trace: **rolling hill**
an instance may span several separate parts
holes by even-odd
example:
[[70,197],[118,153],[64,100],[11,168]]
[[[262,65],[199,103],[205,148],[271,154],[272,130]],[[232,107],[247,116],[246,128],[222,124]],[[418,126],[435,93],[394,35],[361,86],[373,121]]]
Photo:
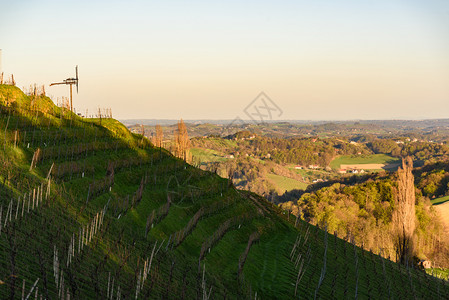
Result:
[[125,126],[113,119],[83,119],[55,105],[45,96],[29,97],[13,86],[0,85],[0,298],[93,299],[229,299],[353,298],[368,299],[396,298],[409,299],[449,298],[449,289],[444,282],[409,266],[402,266],[361,248],[283,212],[257,195],[235,189],[229,181],[213,173],[200,170],[174,157],[163,149],[154,148],[146,138],[128,131]]

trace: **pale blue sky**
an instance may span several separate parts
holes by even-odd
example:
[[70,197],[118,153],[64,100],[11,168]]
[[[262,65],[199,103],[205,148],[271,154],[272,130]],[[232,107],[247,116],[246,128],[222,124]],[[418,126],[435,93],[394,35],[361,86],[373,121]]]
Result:
[[48,87],[48,83],[72,77],[76,63],[80,69],[80,93],[74,96],[74,106],[80,110],[111,107],[116,118],[143,118],[230,119],[237,116],[244,117],[243,109],[263,90],[284,110],[281,119],[340,119],[449,118],[449,1],[329,1],[208,1],[4,1],[0,6],[0,47],[3,51],[2,63],[4,72],[15,75],[19,88],[34,83],[47,85],[47,91],[55,98],[68,95],[68,86]]

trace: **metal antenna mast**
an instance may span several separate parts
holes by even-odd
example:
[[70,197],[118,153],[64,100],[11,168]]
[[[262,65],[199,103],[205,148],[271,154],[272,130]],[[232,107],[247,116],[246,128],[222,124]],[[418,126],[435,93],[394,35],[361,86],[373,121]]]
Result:
[[72,85],[74,85],[75,83],[77,92],[78,94],[78,80],[79,82],[78,75],[78,67],[77,65],[75,69],[76,73],[76,77],[74,78],[70,78],[66,79],[61,82],[55,83],[51,83],[50,86],[63,84],[70,85],[70,106],[71,112],[73,112],[72,99]]

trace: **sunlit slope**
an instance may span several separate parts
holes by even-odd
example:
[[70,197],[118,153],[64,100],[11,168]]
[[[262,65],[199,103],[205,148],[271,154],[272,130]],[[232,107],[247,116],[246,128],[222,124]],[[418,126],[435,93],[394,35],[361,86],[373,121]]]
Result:
[[48,98],[42,97],[42,104],[33,106],[30,98],[16,88],[0,85],[0,298],[20,299],[24,296],[52,299],[144,299],[148,298],[189,299],[201,298],[222,299],[269,298],[288,299],[297,297],[330,299],[335,298],[448,298],[448,290],[445,285],[417,270],[404,268],[358,248],[315,227],[286,215],[257,195],[235,190],[227,179],[192,167],[161,149],[154,148],[141,136],[130,133],[122,124],[112,119],[82,119],[54,106]]

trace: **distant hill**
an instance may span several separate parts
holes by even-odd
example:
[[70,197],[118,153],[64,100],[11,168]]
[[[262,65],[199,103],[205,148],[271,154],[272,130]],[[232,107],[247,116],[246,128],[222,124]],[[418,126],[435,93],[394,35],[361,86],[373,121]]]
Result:
[[255,194],[236,190],[229,181],[213,173],[200,170],[174,157],[164,150],[153,147],[147,139],[131,132],[121,123],[113,119],[84,119],[56,106],[45,96],[35,99],[25,95],[16,87],[0,85],[0,246],[0,298],[57,299],[242,299],[344,298],[377,299],[391,298],[411,299],[449,298],[449,288],[441,281],[410,267],[401,266],[372,252],[366,251],[287,214]]
[[[449,135],[449,119],[436,119],[434,120],[373,120],[351,121],[303,121],[291,120],[287,121],[273,120],[261,123],[248,120],[184,120],[190,137],[198,137],[211,135],[225,137],[241,131],[249,131],[254,134],[267,137],[278,138],[309,137],[318,137],[322,138],[331,137],[336,137],[347,138],[357,142],[367,142],[377,138],[380,139],[390,139],[393,137],[414,140],[430,141],[439,143],[448,141]],[[156,125],[161,125],[168,138],[172,138],[172,133],[178,121],[178,120],[137,119],[133,120],[121,120],[130,130],[141,132],[141,125],[145,125],[145,134],[149,137],[154,134]]]

